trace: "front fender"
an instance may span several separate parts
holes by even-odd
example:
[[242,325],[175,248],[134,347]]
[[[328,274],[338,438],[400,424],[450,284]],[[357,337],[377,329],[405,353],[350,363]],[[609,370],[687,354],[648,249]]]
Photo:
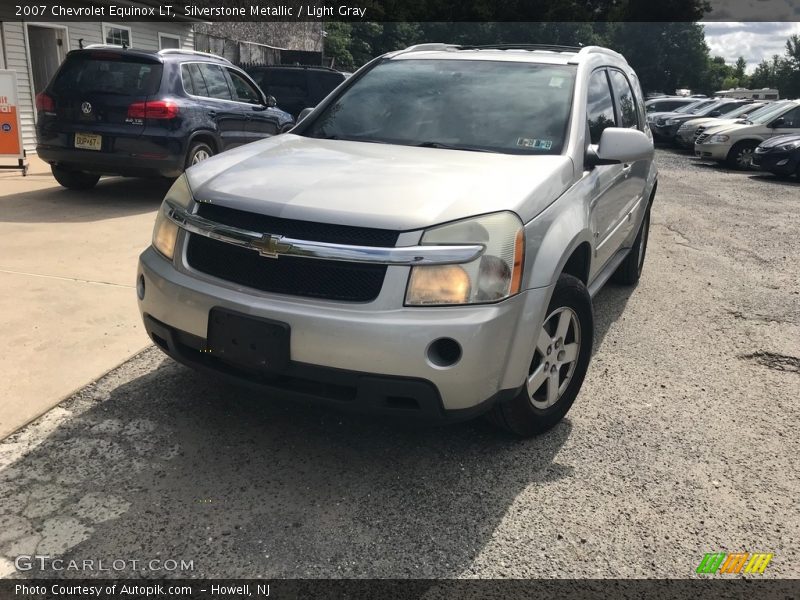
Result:
[[[525,258],[526,288],[546,287],[555,284],[568,259],[581,244],[589,244],[589,260],[591,260],[592,237],[591,236],[588,203],[584,202],[586,185],[582,180],[566,192],[557,200],[525,226],[526,247]],[[586,264],[587,272],[590,265]]]

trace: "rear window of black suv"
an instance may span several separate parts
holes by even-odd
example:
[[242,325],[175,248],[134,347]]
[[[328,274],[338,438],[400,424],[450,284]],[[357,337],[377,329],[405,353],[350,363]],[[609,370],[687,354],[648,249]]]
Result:
[[96,53],[85,55],[68,57],[53,83],[51,92],[58,94],[74,92],[87,93],[101,93],[117,95],[142,96],[155,94],[160,86],[163,67],[161,63],[149,61],[132,56],[122,56],[110,53]]

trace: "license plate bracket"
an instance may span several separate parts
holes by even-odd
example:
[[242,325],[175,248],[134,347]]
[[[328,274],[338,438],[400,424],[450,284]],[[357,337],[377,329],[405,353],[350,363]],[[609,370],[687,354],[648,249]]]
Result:
[[102,135],[76,132],[74,136],[74,147],[80,149],[85,149],[99,151],[102,149]]
[[229,363],[251,369],[272,372],[283,372],[290,364],[290,327],[287,323],[244,314],[216,307],[210,310],[209,315],[207,335],[207,352]]

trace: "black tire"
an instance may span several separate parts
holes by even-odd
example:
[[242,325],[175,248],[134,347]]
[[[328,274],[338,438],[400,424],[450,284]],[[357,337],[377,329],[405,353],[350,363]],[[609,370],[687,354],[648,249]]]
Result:
[[742,141],[734,145],[729,152],[726,160],[728,167],[739,170],[750,170],[753,168],[752,163],[752,155],[758,143],[754,141]]
[[[542,409],[534,404],[535,392],[531,397],[526,384],[516,397],[496,404],[487,416],[496,425],[520,437],[529,437],[546,432],[562,420],[572,405],[580,390],[590,361],[594,335],[593,309],[590,295],[585,285],[578,279],[570,275],[562,274],[559,278],[546,313],[548,317],[566,308],[576,317],[579,324],[579,345],[574,367],[568,380],[564,380],[561,385],[566,385],[553,405]],[[538,367],[546,366],[550,363],[540,364],[545,357],[536,350],[531,362],[530,374]],[[542,328],[548,325],[547,317]],[[567,342],[566,337],[562,344]]]
[[187,169],[193,165],[214,155],[214,150],[208,143],[197,141],[191,144],[186,156],[185,169]]
[[68,169],[55,165],[51,165],[51,172],[58,183],[65,188],[73,190],[87,190],[95,187],[101,175],[89,173],[82,171]]
[[618,284],[632,286],[637,284],[641,276],[643,269],[649,235],[650,219],[650,208],[649,205],[632,248],[627,256],[611,277],[611,281]]

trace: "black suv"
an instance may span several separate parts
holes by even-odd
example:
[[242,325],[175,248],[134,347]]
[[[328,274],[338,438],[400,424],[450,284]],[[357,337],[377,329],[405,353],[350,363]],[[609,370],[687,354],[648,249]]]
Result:
[[284,110],[288,111],[296,118],[303,109],[315,106],[347,78],[344,73],[325,67],[295,66],[263,66],[248,68],[248,72],[264,91],[277,99],[277,104]]
[[92,188],[102,175],[143,176],[175,176],[193,164],[232,147],[285,132],[295,124],[291,115],[277,108],[274,98],[266,96],[246,73],[222,58],[208,54],[178,49],[147,51],[107,46],[91,46],[85,49],[71,51],[45,90],[36,96],[38,155],[50,164],[55,178],[63,186],[73,189]]

